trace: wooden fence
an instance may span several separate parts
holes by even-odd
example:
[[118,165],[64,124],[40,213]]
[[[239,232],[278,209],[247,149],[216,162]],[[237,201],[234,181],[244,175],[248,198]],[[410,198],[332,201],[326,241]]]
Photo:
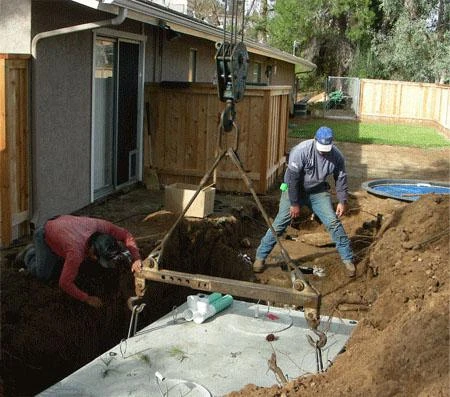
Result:
[[360,99],[359,116],[361,120],[378,120],[386,122],[403,122],[420,123],[433,126],[443,132],[450,137],[450,85],[445,85],[396,81],[376,80],[362,79],[360,89]]
[[[147,84],[145,88],[145,100],[149,121],[144,139],[144,174],[149,175],[152,171],[157,173],[160,184],[185,183],[198,185],[201,179],[214,162],[219,138],[218,128],[220,115],[226,104],[219,101],[216,87],[211,84],[195,83],[191,84],[181,83],[172,85],[156,84]],[[244,99],[236,104],[236,122],[239,127],[238,154],[243,166],[257,193],[266,193],[273,185],[284,168],[289,110],[288,103],[291,86],[271,86],[264,87],[247,88]],[[226,157],[217,168],[217,189],[226,191],[248,192],[237,167]],[[222,148],[234,147],[237,130],[222,134]]]
[[29,187],[30,182],[29,159],[29,56],[11,55],[0,55],[0,247],[9,246],[13,239],[20,237],[28,233]]

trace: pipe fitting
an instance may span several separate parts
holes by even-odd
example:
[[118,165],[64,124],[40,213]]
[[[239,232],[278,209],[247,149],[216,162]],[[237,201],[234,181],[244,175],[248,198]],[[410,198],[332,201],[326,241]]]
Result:
[[187,301],[188,308],[184,311],[182,316],[184,317],[186,321],[193,321],[197,324],[201,324],[207,319],[213,316],[231,305],[233,301],[233,297],[229,295],[222,296],[222,294],[216,292],[209,295],[202,294],[192,295],[188,296]]

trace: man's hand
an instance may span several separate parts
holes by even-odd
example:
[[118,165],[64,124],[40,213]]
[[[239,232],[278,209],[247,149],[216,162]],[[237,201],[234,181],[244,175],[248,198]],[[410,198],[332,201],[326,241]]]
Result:
[[135,272],[139,272],[141,271],[143,266],[142,263],[141,259],[137,259],[139,260],[134,261],[132,265],[131,269],[133,273]]
[[300,213],[300,206],[298,205],[293,205],[295,206],[290,206],[290,215],[292,219],[299,217]]
[[346,207],[347,207],[345,203],[338,203],[336,209],[336,214],[339,218],[344,215],[346,211]]
[[103,305],[103,303],[101,299],[95,296],[88,296],[88,297],[85,302],[86,303],[91,306],[95,308],[101,308]]

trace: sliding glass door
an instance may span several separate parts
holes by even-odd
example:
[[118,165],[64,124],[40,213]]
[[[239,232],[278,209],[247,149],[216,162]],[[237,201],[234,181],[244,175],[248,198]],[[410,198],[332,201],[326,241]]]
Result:
[[140,43],[129,40],[97,36],[95,40],[94,67],[93,116],[93,139],[92,162],[93,198],[97,199],[110,193],[120,187],[136,181],[139,177],[140,145],[139,135],[140,123],[138,122],[140,101],[140,54],[141,48]]

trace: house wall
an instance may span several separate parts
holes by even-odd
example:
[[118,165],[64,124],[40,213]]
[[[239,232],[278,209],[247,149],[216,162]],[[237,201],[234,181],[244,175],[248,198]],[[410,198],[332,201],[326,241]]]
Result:
[[150,82],[173,81],[188,81],[189,69],[189,56],[191,48],[197,50],[197,65],[196,82],[212,82],[215,75],[216,68],[214,59],[215,53],[215,43],[210,41],[186,35],[181,36],[169,41],[167,32],[156,27],[151,26],[147,26],[145,31],[147,36],[146,48],[145,81]]
[[0,0],[0,53],[9,54],[26,54],[30,52],[31,9],[31,0]]
[[91,75],[92,63],[90,57],[85,55],[92,53],[92,32],[81,32],[76,34],[71,34],[50,38],[40,43],[36,60],[33,65],[33,132],[32,140],[33,154],[33,222],[38,226],[56,214],[69,213],[90,203],[91,111]]
[[172,41],[164,41],[162,60],[163,64],[172,66],[166,67],[162,70],[161,81],[188,81],[189,67],[189,56],[191,48],[197,50],[197,59],[196,82],[212,82],[216,69],[214,60],[215,52],[214,43],[210,41],[199,39],[189,36],[183,36]]
[[[35,58],[32,63],[32,165],[33,173],[32,182],[33,211],[32,222],[38,227],[50,217],[58,214],[74,212],[90,203],[91,162],[92,62],[93,31],[82,31],[39,40]],[[197,67],[196,82],[213,82],[216,70],[215,59],[215,43],[208,40],[182,35],[171,40],[167,30],[126,19],[124,23],[111,29],[146,35],[144,74],[144,82],[187,81],[189,70],[189,51],[191,47],[197,49]],[[110,14],[65,1],[51,2],[44,0],[33,0],[31,37],[40,32],[91,22],[100,21],[112,18]],[[272,83],[292,85],[293,72],[289,74],[289,66],[278,60],[276,71],[272,76]],[[276,63],[271,58],[251,55],[252,59],[258,59],[262,64],[262,71],[269,64]]]
[[[36,56],[32,66],[32,117],[33,185],[32,189],[33,205],[32,223],[40,225],[54,215],[73,212],[91,203],[91,117],[93,33],[88,30],[43,39],[38,42]],[[60,1],[56,3],[43,0],[35,0],[33,4],[33,18],[32,35],[42,32],[75,25],[111,19],[113,15],[68,2]],[[123,24],[112,28],[132,33],[140,33],[142,28],[140,23],[127,19]]]
[[[38,226],[54,215],[72,212],[90,203],[91,116],[92,54],[93,36],[91,31],[82,31],[43,39],[38,42],[36,56],[32,65],[32,153],[33,185],[32,189],[33,207],[32,222]],[[108,13],[88,12],[82,7],[72,7],[62,2],[52,7],[45,1],[35,1],[33,5],[33,35],[41,32],[88,22],[112,18]]]
[[[181,36],[170,41],[167,32],[157,27],[151,26],[146,26],[145,33],[147,37],[146,48],[145,82],[178,81],[188,81],[189,65],[189,54],[191,48],[197,50],[197,67],[196,82],[203,83],[209,83],[215,80],[216,68],[215,56],[216,54],[215,42],[186,35],[179,35]],[[293,86],[295,81],[295,65],[284,62],[267,57],[249,53],[250,62],[257,62],[261,64],[261,84],[272,85],[288,85]],[[272,73],[269,78],[264,74],[268,66],[272,66]]]
[[271,64],[273,65],[272,70],[271,85],[289,85],[293,86],[295,81],[295,65],[280,61],[276,60],[272,60]]

